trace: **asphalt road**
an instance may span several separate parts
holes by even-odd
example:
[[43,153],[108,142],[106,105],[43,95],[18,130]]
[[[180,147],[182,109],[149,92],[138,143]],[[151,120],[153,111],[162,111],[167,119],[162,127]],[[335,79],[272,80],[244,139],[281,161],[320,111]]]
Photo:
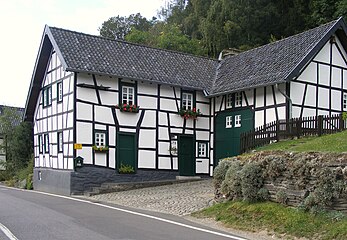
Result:
[[80,240],[133,240],[177,240],[190,240],[194,239],[205,240],[223,240],[227,239],[242,240],[242,238],[204,227],[175,216],[131,209],[109,204],[104,204],[66,197],[54,195],[50,195],[32,191],[27,191],[9,188],[0,186],[0,239],[3,240],[53,240],[57,239]]

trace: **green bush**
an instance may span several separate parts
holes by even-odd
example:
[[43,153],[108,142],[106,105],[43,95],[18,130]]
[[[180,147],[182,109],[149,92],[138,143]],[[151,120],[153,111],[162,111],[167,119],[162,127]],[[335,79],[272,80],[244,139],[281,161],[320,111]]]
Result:
[[221,185],[225,178],[226,173],[231,165],[232,165],[232,161],[225,159],[223,161],[222,159],[214,170],[213,175],[213,184],[216,189],[218,189]]
[[253,202],[258,200],[258,192],[263,185],[262,170],[258,163],[252,162],[250,163],[245,165],[242,169],[240,173],[241,177],[241,186],[243,199],[246,201]]
[[241,199],[242,197],[241,179],[240,172],[242,170],[242,166],[240,161],[236,160],[237,161],[232,161],[225,175],[225,178],[221,185],[221,192],[229,199],[235,200],[237,199]]
[[259,188],[258,195],[258,200],[263,201],[268,201],[270,199],[270,195],[268,190],[265,188],[261,188],[260,190]]
[[28,175],[27,178],[26,185],[26,189],[31,190],[33,189],[33,173],[32,173]]
[[263,175],[264,179],[268,179],[272,181],[276,180],[276,178],[282,175],[282,174],[286,169],[286,163],[285,159],[282,156],[270,155],[265,157],[262,163],[264,171]]
[[134,168],[130,165],[127,165],[121,164],[120,168],[118,169],[119,173],[124,174],[128,174],[135,173],[135,172]]

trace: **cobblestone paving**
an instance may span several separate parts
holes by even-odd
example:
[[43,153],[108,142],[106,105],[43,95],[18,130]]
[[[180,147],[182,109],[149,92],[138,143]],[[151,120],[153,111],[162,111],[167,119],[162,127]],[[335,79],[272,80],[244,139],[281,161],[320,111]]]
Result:
[[147,188],[104,194],[96,195],[89,198],[94,200],[108,202],[125,206],[142,209],[166,213],[182,216],[202,209],[209,205],[209,201],[213,200],[214,195],[212,183],[212,179],[193,182]]

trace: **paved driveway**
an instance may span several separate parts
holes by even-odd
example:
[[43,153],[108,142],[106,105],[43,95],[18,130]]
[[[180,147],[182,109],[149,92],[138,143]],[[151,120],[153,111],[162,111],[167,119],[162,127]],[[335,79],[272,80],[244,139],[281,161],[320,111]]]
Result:
[[106,202],[142,209],[183,216],[202,209],[209,205],[209,202],[213,200],[214,196],[214,192],[212,184],[212,179],[205,180],[194,182],[184,183],[154,187],[105,194],[96,195],[89,198],[94,200]]

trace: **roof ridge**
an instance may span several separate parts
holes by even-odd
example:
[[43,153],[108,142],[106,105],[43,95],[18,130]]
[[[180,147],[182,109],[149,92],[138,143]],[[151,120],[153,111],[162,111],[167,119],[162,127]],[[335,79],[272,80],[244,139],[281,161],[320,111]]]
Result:
[[148,46],[144,44],[135,43],[123,40],[117,39],[113,39],[102,36],[90,34],[82,32],[75,31],[67,29],[56,27],[48,26],[48,28],[56,29],[58,30],[62,30],[68,32],[79,34],[91,37],[99,38],[104,40],[113,41],[126,44],[142,47],[156,50],[163,51],[167,52],[180,54],[198,58],[205,59],[218,62],[218,60],[210,57],[196,55],[189,53],[182,52],[178,51],[160,48],[149,46]]

